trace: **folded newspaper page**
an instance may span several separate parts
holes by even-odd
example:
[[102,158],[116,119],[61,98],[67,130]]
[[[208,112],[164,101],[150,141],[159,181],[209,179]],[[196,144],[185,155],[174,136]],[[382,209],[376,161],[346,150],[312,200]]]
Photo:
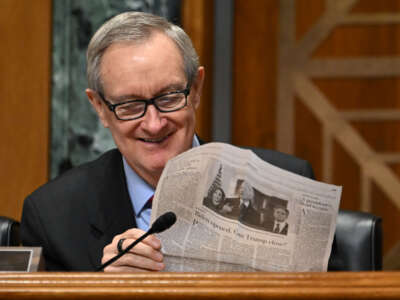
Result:
[[177,216],[177,222],[168,230],[158,235],[162,243],[162,250],[165,255],[166,271],[326,271],[334,235],[342,187],[312,180],[276,167],[264,161],[251,151],[222,143],[209,143],[183,153],[168,162],[163,172],[156,190],[153,204],[151,221],[168,211],[173,211]]

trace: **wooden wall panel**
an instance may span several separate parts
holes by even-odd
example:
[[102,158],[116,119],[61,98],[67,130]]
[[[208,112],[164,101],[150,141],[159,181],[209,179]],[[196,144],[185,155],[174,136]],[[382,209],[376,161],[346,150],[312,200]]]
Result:
[[367,0],[363,0],[358,2],[355,6],[352,11],[356,13],[364,12],[367,13],[372,13],[391,12],[395,12],[399,10],[400,10],[400,2],[397,0],[385,0],[381,1]]
[[[312,57],[319,58],[328,58],[371,57],[394,56],[399,54],[400,24],[377,24],[362,26],[355,24],[337,26],[326,40],[316,50]],[[332,104],[340,110],[349,110],[398,109],[400,96],[399,91],[399,79],[390,77],[385,78],[375,77],[370,78],[334,78],[313,80],[321,90],[330,100]],[[360,169],[342,148],[336,144],[333,154],[334,168],[334,175],[331,182],[344,186],[341,205],[341,209],[362,209],[360,189],[361,185]],[[400,122],[387,121],[352,122],[351,124],[370,146],[379,153],[392,153],[400,151]],[[387,253],[400,239],[400,233],[390,229],[400,227],[400,212],[376,185],[371,191],[372,212],[384,218],[384,252]],[[400,13],[399,1],[358,1],[355,8],[350,11],[354,14],[364,12],[375,13],[384,11]],[[299,1],[297,8],[297,12],[306,18],[305,12],[309,10],[311,6]],[[308,129],[312,122],[304,122],[298,126]],[[314,156],[304,156],[314,164]],[[399,177],[400,172],[396,170]]]
[[50,68],[51,56],[50,52],[51,40],[51,0],[0,0],[0,30],[2,38],[2,45],[0,49],[0,138],[1,142],[0,151],[0,214],[19,219],[24,198],[38,186],[46,181],[48,177],[48,166],[50,79]]
[[[295,129],[294,127],[296,137],[302,137],[296,139],[295,151],[297,156],[304,158],[308,158],[309,162],[312,157],[312,165],[314,170],[314,174],[316,178],[323,178],[322,170],[323,154],[323,131],[321,125],[322,125],[304,105],[299,99],[296,99],[295,104],[295,109],[296,113],[295,120]],[[307,126],[303,126],[303,124],[307,124]]]
[[237,145],[254,146],[269,148],[275,148],[276,95],[277,77],[277,29],[279,1],[271,0],[257,1],[235,0],[234,30],[233,88],[232,127],[232,142]]
[[314,57],[338,57],[371,56],[392,56],[400,54],[400,44],[398,41],[400,38],[400,24],[377,24],[366,26],[362,26],[355,24],[350,25],[343,25],[336,28],[329,37],[315,52]]
[[332,182],[343,186],[342,194],[342,198],[340,207],[341,209],[356,210],[361,210],[361,195],[360,191],[361,187],[361,171],[359,166],[354,160],[339,143],[335,141],[333,149],[333,171],[331,183]]
[[[360,108],[361,104],[364,109],[376,109],[380,108],[391,109],[397,106],[400,83],[400,78],[386,77],[388,78],[364,78],[366,79],[353,78],[345,80],[331,79],[315,79],[314,82],[331,99],[335,100],[333,103],[338,110],[355,110]],[[340,100],[343,92],[346,92],[346,100]],[[396,97],[390,97],[386,95],[396,95]]]
[[[291,107],[279,107],[280,83],[279,75],[282,65],[289,76],[291,71],[304,72],[305,77],[319,89],[341,117],[356,110],[370,114],[362,120],[347,120],[354,133],[361,137],[394,174],[400,180],[400,168],[398,155],[400,151],[400,78],[395,59],[400,55],[400,1],[350,0],[337,1],[333,0],[267,0],[257,1],[235,0],[235,13],[234,74],[233,141],[238,144],[272,148],[280,147],[279,124],[287,125],[293,133],[293,144],[287,147],[294,154],[311,161],[318,179],[344,186],[341,209],[368,210],[383,217],[384,239],[384,253],[389,252],[400,240],[400,234],[392,229],[400,226],[399,195],[392,194],[392,199],[375,184],[368,185],[368,177],[351,151],[342,145],[343,141],[328,140],[321,122],[307,105],[302,105],[302,99],[293,99],[293,120],[281,119],[278,113],[283,109],[290,111]],[[294,45],[290,44],[292,56],[280,51],[279,39],[281,31],[280,24],[292,28],[294,32],[286,32],[286,41],[290,41],[292,33]],[[345,72],[340,75],[329,75],[327,70],[317,63],[329,59],[333,70],[337,67]],[[280,20],[281,8],[294,5],[293,26],[290,19]],[[345,66],[349,58],[363,59],[366,64],[355,72],[353,67]],[[305,51],[316,39],[317,47],[309,54]],[[346,14],[346,6],[350,7],[349,18],[341,20],[337,16]],[[328,34],[321,42],[317,40],[321,31],[327,30]],[[285,80],[287,90],[293,89],[290,77]],[[381,71],[365,75],[367,70],[377,67]],[[385,110],[382,115],[391,115],[395,118],[379,117],[379,110]],[[379,65],[381,57],[389,61],[386,65]],[[343,65],[333,64],[333,58]],[[318,75],[309,72],[314,67]],[[325,148],[329,143],[331,148],[327,153]],[[324,16],[325,23],[319,23]],[[364,198],[369,189],[369,196]]]
[[300,40],[307,32],[318,20],[321,16],[325,8],[325,0],[311,0],[312,2],[311,4],[309,0],[295,0],[296,10],[296,41]]
[[198,0],[194,1],[190,0],[184,0],[182,3],[182,25],[184,29],[192,39],[195,48],[199,56],[201,65],[205,67],[205,80],[201,102],[196,114],[197,121],[196,124],[196,131],[199,136],[206,141],[211,141],[212,135],[212,85],[213,79],[212,75],[213,71],[213,40],[214,24],[213,20],[214,8],[214,2],[211,0]]

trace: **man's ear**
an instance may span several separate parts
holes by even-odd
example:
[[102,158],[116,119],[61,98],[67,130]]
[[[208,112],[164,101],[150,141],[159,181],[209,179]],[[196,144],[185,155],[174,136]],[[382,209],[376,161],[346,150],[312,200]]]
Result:
[[106,116],[105,106],[97,93],[93,90],[88,88],[85,91],[89,101],[96,112],[102,124],[105,128],[109,128],[108,120]]
[[196,78],[192,84],[190,95],[191,95],[191,101],[194,108],[197,109],[200,103],[202,91],[204,80],[205,74],[205,70],[203,66],[200,66],[197,71],[197,75]]

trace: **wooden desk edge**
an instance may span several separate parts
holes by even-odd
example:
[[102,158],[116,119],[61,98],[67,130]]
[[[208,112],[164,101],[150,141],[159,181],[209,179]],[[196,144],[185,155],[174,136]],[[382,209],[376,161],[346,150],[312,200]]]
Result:
[[400,299],[400,272],[339,272],[317,273],[266,273],[262,272],[252,273],[128,273],[68,273],[38,272],[36,273],[0,273],[0,299],[133,299],[222,299],[230,298],[251,299],[373,299]]

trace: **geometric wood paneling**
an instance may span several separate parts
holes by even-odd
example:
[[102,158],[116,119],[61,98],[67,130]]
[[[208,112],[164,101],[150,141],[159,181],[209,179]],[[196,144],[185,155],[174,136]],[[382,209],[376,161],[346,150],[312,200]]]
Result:
[[[347,0],[332,0],[318,1],[319,18],[313,14],[313,22],[307,22],[308,29],[297,30],[296,3],[303,8],[297,11],[305,13],[304,1],[280,0],[279,31],[277,123],[277,148],[283,152],[298,153],[296,148],[302,138],[298,131],[307,134],[307,126],[296,121],[296,116],[299,112],[295,101],[299,101],[313,115],[321,129],[318,133],[317,144],[320,148],[320,180],[345,186],[342,201],[346,201],[346,188],[353,191],[352,205],[346,205],[356,209],[373,212],[384,212],[383,217],[399,218],[400,206],[400,185],[398,168],[390,165],[400,162],[400,103],[397,93],[399,85],[394,85],[395,93],[388,90],[372,91],[376,108],[367,107],[359,97],[351,109],[339,109],[349,96],[344,89],[321,89],[313,80],[330,80],[342,87],[346,85],[342,82],[348,80],[351,85],[374,89],[368,86],[370,81],[386,78],[400,77],[400,60],[397,47],[390,38],[394,36],[400,37],[400,10],[387,12],[361,11],[357,8],[358,2],[363,2],[364,8],[367,1]],[[389,233],[390,237],[384,240],[384,248],[388,253],[385,259],[385,265],[388,269],[400,255],[398,242],[400,237],[392,228],[384,228],[384,237]],[[337,146],[344,150],[348,156],[354,163],[345,165],[335,163],[342,160],[338,155]],[[338,170],[342,173],[353,173],[353,183],[349,180],[346,187],[342,178],[334,177]],[[390,214],[379,208],[385,200],[390,201],[394,208]],[[315,126],[308,128],[310,136],[315,136]],[[390,106],[379,105],[382,97],[382,105],[389,100]],[[345,52],[350,49],[348,56],[337,53]],[[369,52],[383,54],[379,55],[364,54]],[[311,1],[307,4],[312,11]],[[295,126],[306,128],[302,131]],[[368,30],[378,34],[368,34]],[[311,121],[304,120],[309,126]],[[387,34],[394,31],[394,35]]]

